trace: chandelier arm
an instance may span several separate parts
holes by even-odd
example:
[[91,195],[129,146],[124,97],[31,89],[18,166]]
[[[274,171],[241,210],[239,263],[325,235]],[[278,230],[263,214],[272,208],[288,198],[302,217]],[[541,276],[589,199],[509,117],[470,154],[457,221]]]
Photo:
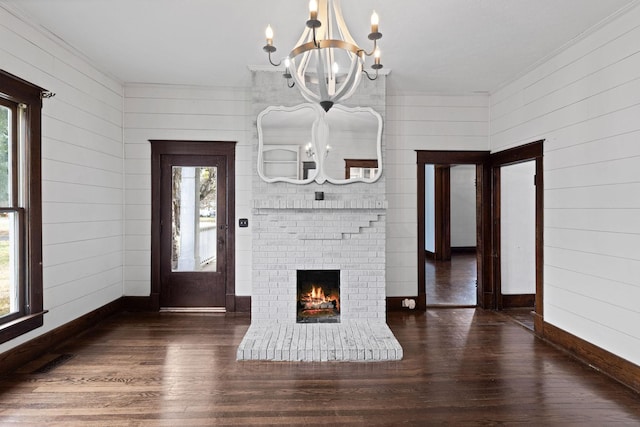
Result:
[[294,64],[292,71],[292,76],[296,86],[297,86],[303,98],[310,102],[316,103],[320,101],[318,95],[306,86],[305,75],[307,69],[309,65],[308,62],[308,54],[311,52],[306,52],[296,59],[301,59],[300,63],[294,59],[292,59],[292,64]]
[[372,50],[369,52],[368,52],[364,49],[360,49],[359,52],[365,55],[370,57],[370,56],[374,55],[377,48],[377,40],[374,40],[374,42]]
[[349,71],[345,80],[341,85],[340,90],[334,93],[333,98],[336,99],[346,98],[350,97],[352,93],[356,90],[359,82],[357,82],[360,78],[360,69],[362,69],[362,62],[359,56],[353,56],[351,60],[351,66],[349,67]]
[[337,30],[342,39],[349,43],[356,45],[357,44],[355,40],[351,35],[349,31],[343,16],[342,17],[342,12],[341,5],[339,0],[333,0],[333,15],[335,18],[337,25]]
[[374,77],[371,77],[371,76],[363,67],[362,71],[366,76],[369,80],[373,81],[377,79],[379,75],[378,73],[378,69],[375,70],[375,74]]
[[300,61],[299,64],[295,57],[291,59],[293,67],[292,70],[292,76],[295,83],[300,91],[301,95],[309,102],[319,102],[320,100],[317,94],[310,90],[306,87],[305,76],[306,71],[308,67],[308,56],[311,52],[309,51],[303,53],[300,57]]
[[312,40],[313,46],[316,48],[320,48],[320,44],[316,36],[316,27],[312,27],[312,35],[313,33]]
[[272,59],[272,52],[270,51],[268,51],[268,59],[271,65],[276,67],[281,65],[282,64],[282,60],[277,63],[274,63]]
[[324,71],[326,66],[326,62],[324,56],[319,51],[316,60],[316,68],[318,75],[318,88],[321,101],[330,99],[328,83],[325,79],[319,77],[324,75]]
[[[336,73],[332,69],[335,62],[335,54],[333,49],[326,49],[326,55],[327,61],[325,65],[326,74],[327,78],[328,92],[331,93],[335,96],[337,83],[337,77]],[[319,54],[323,54],[320,51]]]
[[[306,73],[309,61],[309,57],[312,51],[312,47],[310,50],[303,51],[299,51],[296,53],[293,51],[290,52],[289,55],[290,60],[294,63],[294,69],[302,75]],[[298,54],[300,56],[298,59]]]
[[307,42],[311,39],[312,41],[312,28],[308,27],[305,27],[298,41],[295,45],[295,46],[299,46]]

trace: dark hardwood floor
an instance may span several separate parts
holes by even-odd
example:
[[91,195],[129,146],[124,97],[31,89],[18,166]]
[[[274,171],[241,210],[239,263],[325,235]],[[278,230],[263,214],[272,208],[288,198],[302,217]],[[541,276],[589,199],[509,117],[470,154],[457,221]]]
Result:
[[534,309],[532,306],[527,308],[511,308],[502,310],[501,313],[506,315],[525,328],[531,331],[534,331]]
[[[428,259],[425,262],[425,270],[427,306],[431,308],[470,307],[477,305],[477,262],[475,253],[465,252],[457,253],[453,252],[450,261],[436,261]],[[533,307],[528,308],[512,308],[503,310],[502,313],[510,317],[522,326],[532,331],[534,330],[534,322]]]
[[[474,309],[433,309],[423,313],[390,313],[387,320],[404,349],[405,359],[396,362],[344,363],[236,362],[236,349],[249,325],[249,316],[216,314],[126,313],[115,315],[41,359],[0,380],[0,425],[59,426],[164,426],[231,425],[482,425],[511,424],[603,426],[640,424],[640,396],[540,340],[502,314]],[[68,355],[68,360],[41,367],[58,355]]]
[[463,253],[452,253],[451,261],[435,261],[428,258],[425,262],[425,277],[427,306],[475,306],[477,303],[477,290],[476,286],[477,272],[477,268],[476,253],[465,252]]

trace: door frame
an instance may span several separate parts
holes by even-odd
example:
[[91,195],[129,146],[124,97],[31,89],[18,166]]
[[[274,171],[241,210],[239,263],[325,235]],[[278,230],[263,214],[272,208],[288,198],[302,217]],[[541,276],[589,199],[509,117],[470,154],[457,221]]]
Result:
[[493,285],[491,279],[491,179],[489,163],[490,151],[457,151],[435,150],[416,150],[417,156],[417,206],[418,218],[417,222],[418,286],[417,308],[423,310],[427,309],[425,263],[426,259],[425,244],[425,178],[424,165],[429,164],[439,165],[468,164],[476,165],[476,216],[478,267],[477,272],[477,305],[482,308],[489,309],[495,308],[495,301]]
[[434,209],[435,213],[434,248],[433,259],[439,261],[451,261],[451,166],[438,164],[434,166],[434,178],[435,196]]
[[225,301],[225,308],[227,312],[236,312],[235,289],[235,150],[236,142],[218,141],[167,140],[148,140],[151,144],[151,310],[160,310],[161,270],[160,260],[161,226],[160,216],[161,198],[161,160],[164,155],[208,155],[225,157],[227,172],[226,187],[227,205],[226,231],[227,235],[225,248],[226,266]]
[[[500,168],[506,166],[529,161],[535,161],[535,222],[536,286],[534,308],[534,328],[536,332],[542,332],[543,322],[543,276],[544,262],[543,258],[544,212],[544,185],[543,162],[543,147],[544,139],[491,154],[491,168],[493,216],[493,281],[495,285],[497,301],[496,308],[501,309],[506,306],[513,307],[518,306],[517,301],[505,305],[501,290],[501,253],[500,242],[501,182]],[[523,305],[528,302],[525,298],[521,298]]]

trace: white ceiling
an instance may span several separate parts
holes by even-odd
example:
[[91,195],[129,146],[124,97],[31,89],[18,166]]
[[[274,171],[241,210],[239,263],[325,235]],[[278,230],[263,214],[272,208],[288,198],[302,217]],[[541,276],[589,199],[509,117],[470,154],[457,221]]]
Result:
[[[0,0],[0,5],[6,5],[57,36],[89,58],[97,67],[123,82],[136,82],[217,86],[250,86],[249,66],[265,66],[268,60],[262,49],[266,24],[273,25],[278,54],[286,55],[300,36],[308,15],[308,0]],[[374,8],[380,16],[380,30],[384,36],[380,43],[385,67],[392,71],[387,81],[393,91],[417,91],[462,93],[492,91],[521,74],[533,65],[628,5],[637,4],[636,0],[342,0],[342,10],[352,35],[364,47],[368,47],[369,17]]]

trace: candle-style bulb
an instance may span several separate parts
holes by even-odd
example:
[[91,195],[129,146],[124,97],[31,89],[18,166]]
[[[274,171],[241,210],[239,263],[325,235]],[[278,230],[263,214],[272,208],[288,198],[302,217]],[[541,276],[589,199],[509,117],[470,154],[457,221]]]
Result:
[[317,20],[318,12],[318,5],[317,0],[310,0],[309,3],[310,20]]
[[381,53],[379,48],[376,48],[375,52],[374,53],[374,63],[377,65],[379,65],[381,61],[380,60]]
[[265,31],[265,33],[266,39],[268,44],[271,45],[273,40],[274,35],[272,27],[269,24]]
[[376,33],[378,32],[379,22],[379,18],[378,14],[374,10],[371,16],[371,31],[372,33]]

